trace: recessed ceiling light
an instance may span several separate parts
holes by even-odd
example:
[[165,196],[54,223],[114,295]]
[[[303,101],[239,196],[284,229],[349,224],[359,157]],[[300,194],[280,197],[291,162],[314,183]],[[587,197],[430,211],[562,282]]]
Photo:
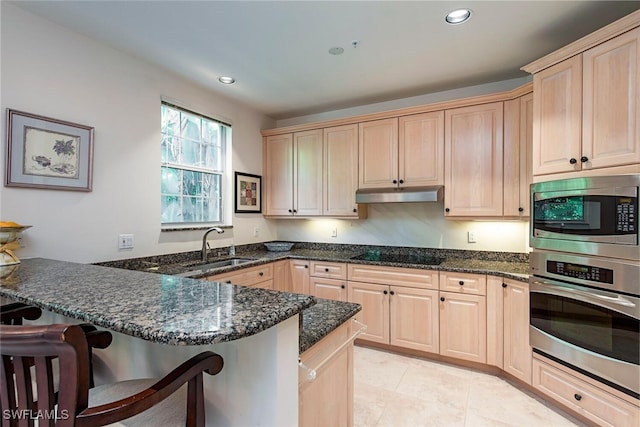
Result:
[[470,18],[471,14],[471,9],[458,9],[451,12],[445,17],[445,21],[450,24],[454,25],[455,24],[459,24],[465,22]]
[[344,49],[341,47],[331,47],[328,52],[332,55],[341,55],[343,52],[344,54]]
[[232,77],[228,76],[222,76],[218,79],[221,83],[226,84],[231,84],[235,83],[236,80]]

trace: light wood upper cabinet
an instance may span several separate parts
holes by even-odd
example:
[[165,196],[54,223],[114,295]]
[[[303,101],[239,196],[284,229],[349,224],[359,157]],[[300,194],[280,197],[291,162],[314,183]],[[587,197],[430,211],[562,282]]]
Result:
[[535,74],[533,79],[534,85],[533,174],[537,175],[580,170],[579,162],[581,150],[582,73],[582,57],[578,55]]
[[504,186],[503,216],[518,217],[528,219],[529,215],[529,187],[532,181],[532,146],[533,118],[533,94],[529,93],[513,100],[505,101],[504,106]]
[[583,52],[583,107],[582,130],[582,155],[588,159],[582,168],[599,168],[622,165],[640,162],[640,108],[639,104],[640,100],[640,27]]
[[399,136],[398,157],[399,161],[398,176],[398,183],[403,187],[442,185],[444,181],[444,111],[435,111],[435,112],[399,117]]
[[303,216],[318,216],[322,215],[322,190],[323,186],[322,182],[323,172],[322,164],[323,142],[323,134],[322,130],[313,130],[304,132],[294,133],[293,137],[294,149],[293,155],[294,161],[294,186],[293,193],[294,197],[293,214]]
[[359,123],[359,188],[387,188],[397,185],[398,175],[398,118],[390,118],[381,120]]
[[269,136],[264,139],[265,173],[265,216],[322,216],[322,205],[323,173],[322,168],[323,138],[322,129],[289,134]]
[[354,124],[324,129],[323,208],[323,215],[337,217],[358,217],[358,207],[355,202],[355,193],[358,188],[358,125]]
[[434,185],[442,185],[444,180],[444,111],[431,112],[361,123],[359,125],[359,188],[377,188],[412,187]]
[[640,65],[640,29],[636,28],[595,46],[583,52],[534,74],[534,126],[533,175],[542,175],[566,172],[574,172],[640,163],[640,133],[637,126],[640,121],[639,97]]
[[276,216],[288,216],[292,214],[293,204],[294,175],[293,168],[294,164],[293,159],[293,134],[284,134],[265,137],[263,145],[265,176],[265,214]]
[[445,216],[449,217],[464,216],[462,217],[503,216],[503,102],[492,103],[454,109],[445,111],[445,203]]

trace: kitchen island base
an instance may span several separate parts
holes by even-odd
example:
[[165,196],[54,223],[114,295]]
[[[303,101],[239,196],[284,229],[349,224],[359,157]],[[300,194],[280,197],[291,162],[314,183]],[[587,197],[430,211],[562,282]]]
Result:
[[[254,426],[278,427],[298,426],[298,314],[270,328],[257,334],[238,340],[208,345],[171,345],[156,343],[112,331],[113,341],[107,350],[94,351],[94,368],[96,385],[131,379],[161,377],[192,356],[204,351],[210,350],[222,355],[225,367],[215,376],[204,375],[203,380],[207,426],[249,427]],[[42,317],[33,323],[42,324],[62,323],[77,324],[78,320],[44,310]]]

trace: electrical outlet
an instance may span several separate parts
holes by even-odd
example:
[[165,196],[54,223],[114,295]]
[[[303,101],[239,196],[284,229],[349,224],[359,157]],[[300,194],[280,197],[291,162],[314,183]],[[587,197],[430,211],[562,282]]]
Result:
[[331,237],[337,237],[338,231],[337,232],[337,227],[333,226],[335,227],[332,227],[331,232]]
[[121,249],[132,249],[134,246],[134,235],[132,234],[121,234],[119,235],[118,244],[118,248]]
[[477,243],[476,236],[475,232],[471,231],[468,231],[468,243]]
[[18,243],[20,248],[25,248],[25,245],[23,237],[20,234],[17,238]]
[[253,237],[259,237],[259,227],[254,227],[253,232]]

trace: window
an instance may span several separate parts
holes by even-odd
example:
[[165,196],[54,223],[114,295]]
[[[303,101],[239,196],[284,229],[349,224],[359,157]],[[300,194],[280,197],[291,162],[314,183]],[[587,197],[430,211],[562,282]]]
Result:
[[223,207],[225,183],[229,181],[225,175],[226,157],[226,143],[231,137],[231,126],[164,102],[163,102],[161,108],[161,225],[180,225],[206,223],[223,223]]

